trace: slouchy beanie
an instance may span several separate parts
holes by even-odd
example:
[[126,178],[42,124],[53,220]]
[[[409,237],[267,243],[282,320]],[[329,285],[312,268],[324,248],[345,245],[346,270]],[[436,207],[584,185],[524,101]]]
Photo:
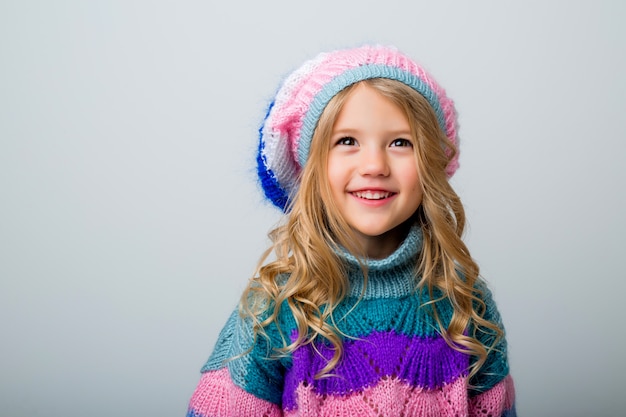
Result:
[[351,85],[367,79],[382,78],[399,81],[414,89],[426,99],[434,111],[441,129],[456,148],[457,152],[446,168],[447,176],[452,176],[458,167],[457,117],[453,101],[448,98],[443,88],[417,63],[393,47],[368,45],[355,48],[322,53],[305,63],[285,78],[270,105],[259,132],[260,136],[257,158],[257,173],[266,198],[284,211],[299,185],[298,175],[308,159],[313,134],[322,113],[329,102],[336,94]]

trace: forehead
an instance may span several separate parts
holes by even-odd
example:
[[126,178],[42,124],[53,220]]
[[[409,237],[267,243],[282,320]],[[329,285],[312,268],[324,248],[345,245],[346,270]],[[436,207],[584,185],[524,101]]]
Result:
[[385,96],[374,88],[365,83],[358,83],[347,95],[338,113],[333,125],[333,132],[344,131],[357,131],[361,130],[403,132],[410,132],[409,122],[404,110],[389,98]]

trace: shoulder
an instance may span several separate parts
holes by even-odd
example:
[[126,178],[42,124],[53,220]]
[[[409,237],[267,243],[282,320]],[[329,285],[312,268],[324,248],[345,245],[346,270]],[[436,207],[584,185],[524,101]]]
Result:
[[503,322],[492,291],[487,282],[479,277],[474,286],[474,295],[476,296],[474,308],[487,320],[495,324],[503,330],[504,330]]
[[[493,293],[486,280],[479,276],[476,280],[473,285],[474,309],[484,318],[502,328],[502,321],[494,298]],[[466,277],[462,270],[458,269],[456,270],[461,280],[466,282]]]
[[254,331],[255,327],[254,322],[251,318],[240,314],[239,309],[235,309],[231,314],[219,335],[213,351],[209,358],[200,371],[204,374],[216,375],[220,372],[225,372],[234,385],[260,398],[275,403],[280,401],[284,363],[281,359],[276,357],[274,348],[279,345],[280,336],[275,332],[275,326],[267,326],[263,334]]
[[202,369],[203,372],[222,368],[229,359],[240,355],[249,350],[254,339],[253,325],[250,320],[243,319],[239,313],[239,309],[235,309],[230,315],[226,323],[220,332],[212,354],[207,362]]

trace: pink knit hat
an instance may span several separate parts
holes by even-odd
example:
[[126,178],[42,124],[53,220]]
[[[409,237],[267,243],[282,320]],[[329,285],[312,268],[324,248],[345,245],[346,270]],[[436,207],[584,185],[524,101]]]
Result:
[[285,210],[290,198],[299,186],[298,175],[308,158],[311,141],[318,121],[327,104],[335,95],[348,86],[366,79],[381,78],[397,80],[411,87],[423,96],[432,106],[442,130],[457,148],[457,153],[446,168],[447,176],[452,176],[458,167],[458,145],[456,112],[452,100],[447,97],[442,87],[419,65],[393,47],[373,46],[364,46],[356,48],[323,53],[305,63],[286,78],[269,107],[266,117],[260,129],[260,140],[257,158],[257,170],[262,187],[267,198],[278,207]]

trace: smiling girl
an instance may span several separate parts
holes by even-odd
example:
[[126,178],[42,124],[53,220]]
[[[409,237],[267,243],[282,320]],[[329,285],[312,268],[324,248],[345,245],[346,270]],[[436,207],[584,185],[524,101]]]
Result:
[[324,53],[300,67],[285,80],[271,105],[260,132],[258,174],[266,197],[286,213],[282,224],[270,233],[273,244],[264,255],[239,304],[224,327],[192,397],[187,416],[515,416],[514,387],[509,371],[504,330],[497,308],[473,258],[461,238],[466,223],[463,206],[448,181],[458,167],[458,141],[455,108],[445,92],[423,68],[392,47],[366,46],[358,48]]

